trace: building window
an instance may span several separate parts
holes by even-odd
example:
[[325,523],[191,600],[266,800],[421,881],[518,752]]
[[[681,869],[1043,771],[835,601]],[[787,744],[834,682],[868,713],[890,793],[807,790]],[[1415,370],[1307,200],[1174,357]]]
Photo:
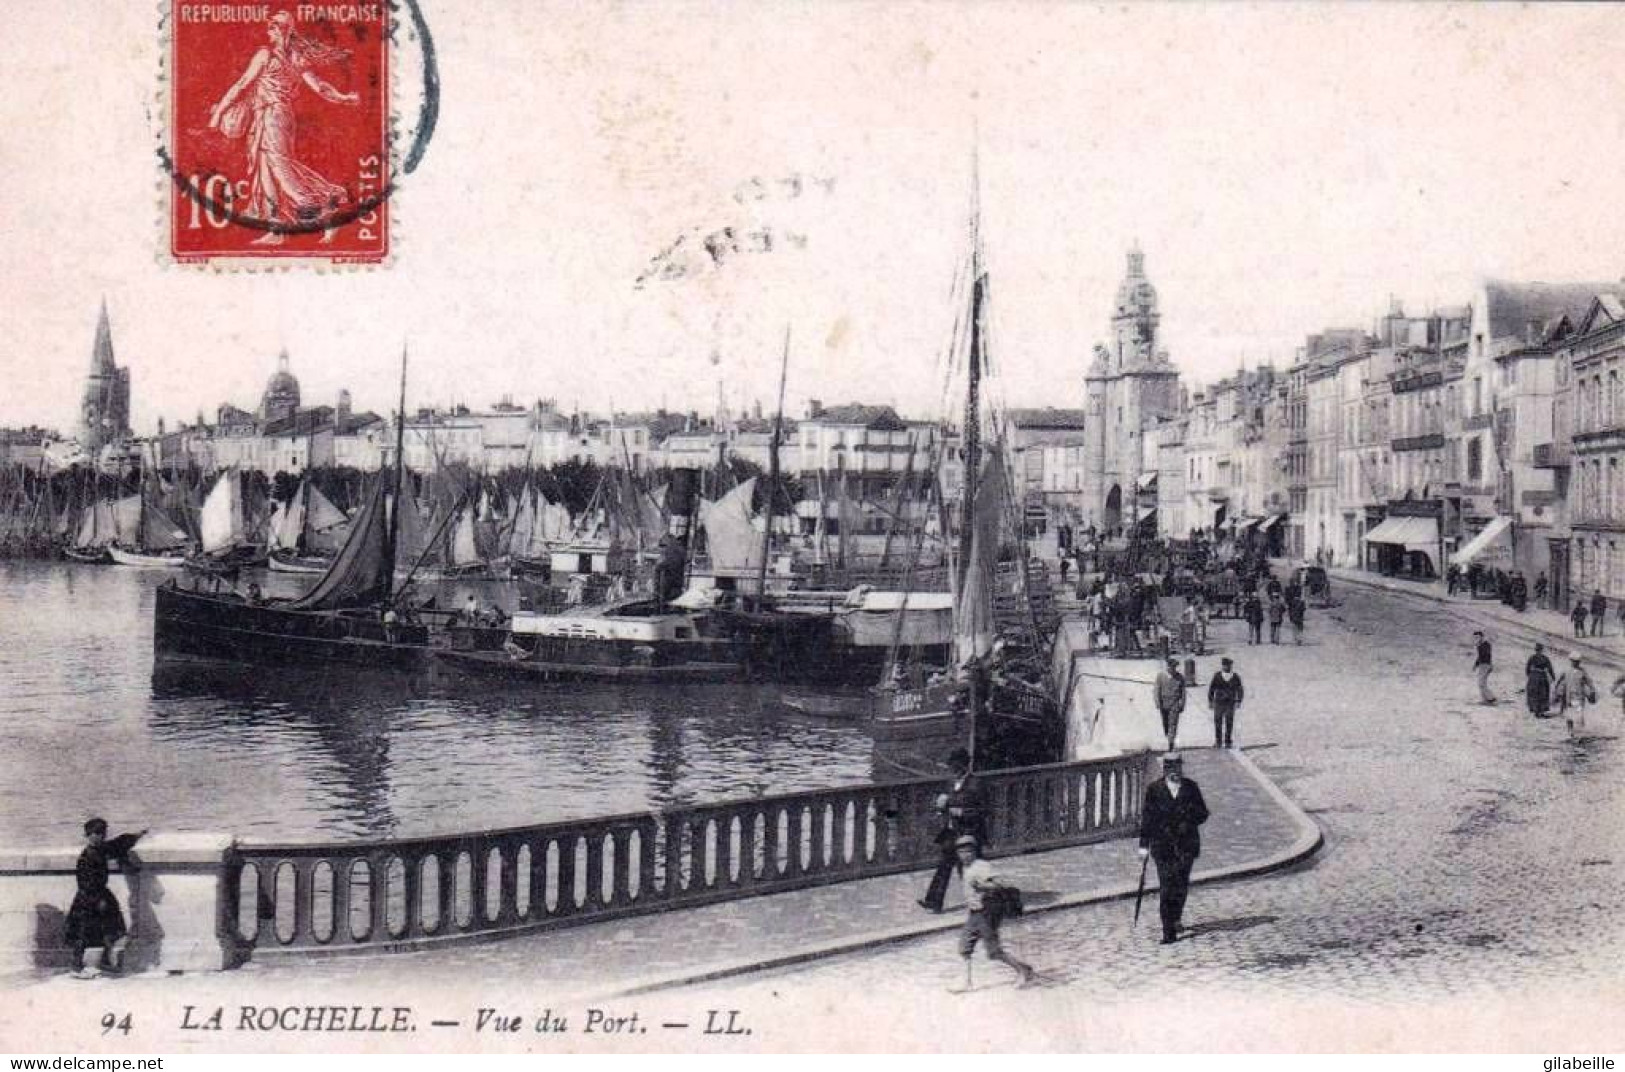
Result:
[[1467,479],[1470,484],[1478,485],[1483,480],[1482,467],[1482,443],[1479,437],[1475,436],[1467,439]]

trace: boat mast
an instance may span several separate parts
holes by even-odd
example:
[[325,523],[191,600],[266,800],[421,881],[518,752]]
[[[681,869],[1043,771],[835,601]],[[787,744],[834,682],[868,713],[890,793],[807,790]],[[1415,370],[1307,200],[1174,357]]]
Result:
[[780,473],[779,442],[782,424],[788,359],[791,339],[791,327],[787,323],[782,358],[777,403],[769,449],[769,467],[766,512],[763,541],[762,556],[758,571],[757,605],[759,610],[765,602],[766,592],[766,581],[774,515],[775,495]]
[[[964,473],[956,591],[962,600],[966,589],[975,523],[974,512],[981,454],[979,398],[983,359],[983,304],[985,296],[985,283],[981,252],[979,209],[979,170],[974,150],[971,224],[971,308],[965,417]],[[978,665],[979,657],[973,656],[968,675],[969,751],[972,769],[976,767],[978,730],[983,702],[981,680],[985,667]]]
[[394,579],[398,524],[402,488],[405,406],[408,355],[407,347],[403,344],[399,393],[396,446],[394,464],[394,495],[390,508],[383,547],[385,564],[383,605],[387,608],[394,600]]

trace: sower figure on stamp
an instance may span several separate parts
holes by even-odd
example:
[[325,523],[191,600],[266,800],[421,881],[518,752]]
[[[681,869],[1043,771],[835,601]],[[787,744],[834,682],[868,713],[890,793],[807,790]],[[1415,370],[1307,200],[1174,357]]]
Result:
[[959,944],[959,952],[964,961],[965,973],[964,989],[972,988],[972,955],[979,941],[984,945],[988,959],[1002,962],[1018,973],[1018,986],[1027,986],[1036,977],[1034,969],[1005,950],[1000,937],[1001,915],[994,903],[995,891],[1007,888],[991,864],[980,856],[978,839],[970,835],[963,835],[955,839],[953,846],[961,869],[967,909],[967,916]]
[[1172,944],[1178,937],[1192,868],[1200,852],[1200,826],[1208,817],[1209,813],[1197,783],[1184,777],[1181,756],[1171,753],[1163,758],[1164,776],[1148,785],[1144,798],[1138,851],[1142,858],[1149,855],[1156,865],[1159,883],[1159,904],[1162,927],[1162,944]]
[[109,887],[109,862],[115,859],[126,865],[128,854],[146,831],[107,839],[108,824],[102,818],[93,818],[84,823],[85,845],[76,864],[76,892],[65,921],[63,937],[73,953],[73,969],[76,974],[85,975],[84,954],[88,948],[102,948],[101,968],[115,972],[121,970],[124,950],[128,940],[127,928],[118,900]]
[[[315,68],[347,59],[348,52],[312,40],[296,32],[291,14],[279,11],[267,23],[269,45],[256,51],[247,68],[210,111],[209,126],[234,139],[246,135],[250,185],[248,214],[268,224],[311,225],[330,217],[349,200],[344,188],[328,180],[296,158],[296,120],[293,103],[301,82],[326,101],[349,106],[360,104],[360,94],[341,92],[316,75]],[[281,231],[271,230],[254,242],[259,245],[281,245],[285,238]],[[333,228],[324,228],[322,242],[331,242]]]
[[956,868],[961,867],[961,858],[956,849],[958,839],[967,835],[975,838],[979,846],[986,844],[986,805],[980,780],[971,773],[970,754],[964,749],[955,749],[946,760],[955,779],[950,791],[937,797],[937,809],[941,817],[942,825],[935,838],[941,856],[925,896],[917,902],[924,909],[938,913],[942,912],[949,883]]

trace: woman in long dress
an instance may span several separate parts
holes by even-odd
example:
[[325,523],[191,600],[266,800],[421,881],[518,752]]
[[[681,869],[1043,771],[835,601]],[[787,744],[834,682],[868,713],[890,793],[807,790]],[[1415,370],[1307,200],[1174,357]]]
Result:
[[1548,718],[1553,683],[1555,679],[1555,670],[1541,643],[1536,643],[1533,654],[1526,662],[1526,700],[1530,714],[1537,718]]
[[[316,224],[331,217],[349,201],[346,191],[296,159],[297,124],[293,104],[301,82],[329,103],[357,106],[360,94],[341,92],[317,76],[314,68],[343,60],[349,53],[305,38],[294,31],[292,17],[283,11],[268,20],[269,46],[258,49],[242,75],[211,110],[209,126],[234,139],[246,135],[250,174],[249,215],[264,223],[291,226]],[[284,241],[283,231],[271,228],[254,243],[274,246]],[[325,227],[322,242],[331,241],[332,229]]]

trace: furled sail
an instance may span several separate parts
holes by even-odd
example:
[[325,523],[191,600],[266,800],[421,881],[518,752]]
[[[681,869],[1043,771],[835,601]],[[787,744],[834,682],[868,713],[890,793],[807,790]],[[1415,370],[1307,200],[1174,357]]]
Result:
[[384,547],[387,528],[385,481],[377,480],[365,504],[357,514],[347,539],[328,571],[308,594],[286,605],[293,610],[333,610],[374,605],[383,598],[391,582],[390,569]]
[[150,501],[145,503],[142,513],[139,546],[148,553],[179,549],[189,541],[184,529],[170,517],[155,503]]
[[302,487],[292,500],[283,506],[276,522],[273,534],[275,547],[286,552],[296,552],[299,548],[299,542],[304,528],[305,506],[305,498]]
[[430,531],[416,502],[411,496],[404,496],[400,501],[396,526],[397,552],[396,556],[398,567],[403,570],[410,570],[422,564],[438,563],[439,556],[426,556]]
[[1004,466],[996,448],[987,448],[969,523],[972,527],[970,547],[964,569],[964,580],[955,608],[955,655],[960,664],[988,655],[992,651],[996,630],[994,607],[995,575],[1003,514]]

